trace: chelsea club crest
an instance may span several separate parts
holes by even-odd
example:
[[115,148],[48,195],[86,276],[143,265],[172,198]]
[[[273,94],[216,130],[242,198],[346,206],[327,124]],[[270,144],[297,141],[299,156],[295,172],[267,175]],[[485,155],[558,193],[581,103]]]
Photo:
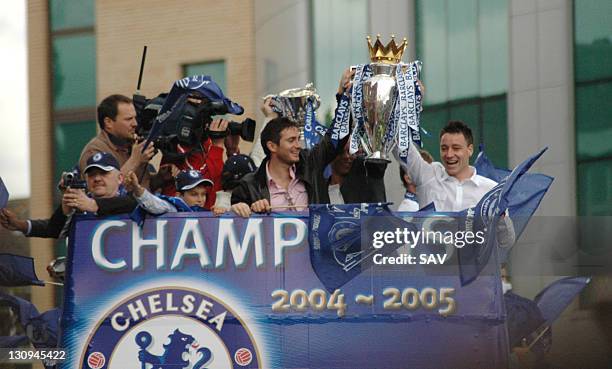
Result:
[[81,357],[81,369],[120,369],[131,368],[154,369],[175,369],[260,368],[261,359],[259,351],[251,333],[240,317],[226,304],[208,293],[181,287],[169,287],[144,291],[132,296],[112,308],[101,320],[89,338]]

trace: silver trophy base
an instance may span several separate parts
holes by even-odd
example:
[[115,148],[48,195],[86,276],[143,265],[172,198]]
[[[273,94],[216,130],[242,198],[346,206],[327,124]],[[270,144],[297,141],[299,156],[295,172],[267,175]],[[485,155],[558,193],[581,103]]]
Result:
[[377,151],[367,156],[365,160],[370,162],[383,163],[388,163],[392,162],[387,157],[386,153],[382,153],[381,151]]

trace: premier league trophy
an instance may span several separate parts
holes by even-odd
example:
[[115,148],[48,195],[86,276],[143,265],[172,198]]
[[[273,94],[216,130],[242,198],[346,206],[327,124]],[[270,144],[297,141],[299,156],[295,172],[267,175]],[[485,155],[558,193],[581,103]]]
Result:
[[374,45],[367,36],[371,64],[354,67],[353,89],[351,97],[353,117],[356,125],[351,138],[351,152],[357,151],[360,145],[367,153],[367,160],[390,162],[389,157],[392,150],[398,145],[401,151],[407,150],[411,139],[418,136],[418,115],[420,107],[420,89],[417,82],[420,65],[418,61],[407,64],[400,62],[407,45],[406,37],[399,46],[392,35],[391,40],[387,45],[383,45],[379,34]]
[[272,106],[274,111],[297,122],[300,128],[300,140],[308,149],[311,145],[311,137],[310,133],[315,129],[315,111],[320,107],[320,98],[316,91],[313,83],[309,83],[303,88],[294,88],[285,90],[276,95],[267,95],[264,99],[272,98]]

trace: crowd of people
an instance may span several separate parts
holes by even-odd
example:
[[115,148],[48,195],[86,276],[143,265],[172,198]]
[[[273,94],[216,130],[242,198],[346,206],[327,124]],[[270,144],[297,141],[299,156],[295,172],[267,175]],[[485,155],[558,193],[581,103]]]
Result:
[[[276,112],[271,99],[265,99],[261,108],[266,120],[249,156],[238,152],[239,136],[229,136],[228,119],[214,118],[205,129],[216,134],[206,135],[194,147],[186,148],[178,144],[176,151],[184,153],[182,161],[169,161],[164,155],[157,161],[158,151],[154,144],[137,135],[137,111],[131,98],[116,94],[102,99],[97,109],[97,118],[100,130],[82,149],[77,168],[87,185],[85,190],[62,186],[62,203],[48,220],[23,220],[7,209],[0,210],[0,223],[7,229],[20,231],[27,236],[57,238],[66,234],[74,212],[90,213],[99,216],[122,213],[155,215],[179,211],[212,211],[216,216],[229,212],[242,217],[275,211],[298,211],[306,209],[309,204],[377,203],[386,201],[384,177],[388,164],[381,161],[368,161],[362,153],[350,154],[348,135],[337,144],[332,144],[331,130],[311,149],[302,148],[299,123]],[[440,132],[440,162],[434,162],[430,154],[413,144],[409,148],[407,165],[401,160],[400,178],[406,190],[405,198],[396,210],[403,211],[416,211],[433,202],[437,211],[459,211],[475,205],[496,183],[477,174],[475,168],[468,164],[473,151],[473,135],[468,125],[460,121],[450,121]],[[341,77],[336,97],[339,102],[343,94],[350,94],[353,74],[348,68]],[[195,94],[188,95],[188,100],[197,106],[212,98]],[[217,99],[235,110],[236,104],[221,94]],[[513,242],[512,227],[503,227],[506,241]]]
[[[86,184],[86,189],[73,188],[60,181],[59,187],[62,192],[61,203],[48,219],[21,219],[9,209],[0,209],[0,224],[6,229],[19,231],[28,237],[59,238],[68,236],[74,214],[87,213],[100,217],[129,213],[135,221],[143,221],[145,216],[176,212],[210,211],[216,216],[229,213],[248,218],[254,213],[269,213],[275,211],[299,211],[307,209],[308,205],[326,203],[337,204],[386,202],[384,177],[388,166],[387,162],[366,160],[365,153],[349,153],[349,134],[333,145],[331,128],[312,149],[304,149],[300,140],[300,124],[274,111],[272,99],[265,99],[261,109],[265,117],[261,133],[256,139],[250,155],[241,154],[238,148],[239,136],[232,136],[225,118],[213,118],[206,129],[217,134],[208,135],[191,147],[177,145],[176,150],[184,155],[181,161],[169,160],[151,143],[136,134],[138,126],[137,112],[131,98],[121,95],[111,95],[102,100],[97,108],[97,118],[100,130],[83,148],[76,169]],[[408,151],[408,161],[400,160],[400,178],[406,191],[404,199],[396,209],[400,211],[417,211],[433,203],[437,211],[460,211],[476,205],[497,183],[478,174],[469,162],[474,150],[473,132],[465,122],[453,120],[447,123],[439,133],[440,162],[435,162],[430,154],[412,143]],[[515,240],[514,229],[509,217],[504,217],[496,231],[500,246],[511,246]],[[343,94],[350,95],[352,73],[348,68],[342,75],[336,97],[339,102]],[[210,98],[194,94],[187,98],[196,105]],[[236,104],[222,95],[218,100],[235,108]]]

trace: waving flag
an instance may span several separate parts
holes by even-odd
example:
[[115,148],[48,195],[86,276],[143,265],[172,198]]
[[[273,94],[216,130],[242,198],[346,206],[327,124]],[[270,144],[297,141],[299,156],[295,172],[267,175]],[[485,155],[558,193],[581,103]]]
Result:
[[[526,227],[531,217],[535,212],[547,191],[552,184],[553,178],[543,174],[535,174],[527,173],[517,180],[512,192],[508,197],[508,209],[510,217],[513,223],[516,237],[518,239]],[[474,164],[478,174],[493,180],[499,183],[511,173],[511,170],[496,168],[489,159],[481,146],[481,150]],[[510,249],[508,248],[503,250],[501,254],[502,262],[506,260]]]
[[590,278],[586,277],[568,277],[556,281],[550,284],[537,295],[534,300],[538,306],[544,318],[549,325],[553,323],[561,314],[573,300],[586,286],[590,282]]
[[371,266],[371,257],[375,252],[389,254],[395,250],[391,247],[387,247],[381,250],[374,248],[371,242],[362,238],[362,230],[367,228],[383,230],[388,227],[410,225],[401,219],[394,216],[386,204],[369,204],[364,203],[342,205],[326,204],[310,205],[309,210],[309,238],[311,262],[313,269],[326,288],[330,291],[340,287]]
[[36,348],[52,348],[57,347],[58,339],[59,324],[61,315],[61,310],[57,308],[52,309],[42,314],[40,314],[35,306],[30,302],[21,298],[0,292],[0,304],[11,308],[17,313],[20,323],[24,329],[29,340]]
[[31,257],[22,256],[4,253],[0,254],[0,286],[25,286],[34,285],[43,286],[44,282],[38,279],[36,275],[33,260]]
[[488,229],[486,243],[478,247],[465,247],[458,250],[460,278],[462,285],[466,285],[475,280],[487,263],[491,255],[492,251],[497,246],[497,235],[495,231],[502,215],[509,207],[519,190],[519,181],[529,169],[546,150],[548,148],[544,148],[534,155],[530,157],[520,164],[507,176],[499,181],[500,182],[479,201],[475,208],[467,210],[469,218],[471,211],[474,215],[474,223],[476,229]]
[[[486,238],[483,243],[478,244],[474,241],[466,242],[465,246],[457,247],[457,259],[461,284],[466,285],[475,280],[489,261],[492,251],[497,245],[496,229],[501,216],[520,196],[516,195],[517,186],[527,171],[546,149],[545,148],[519,165],[480,200],[476,206],[460,212],[435,213],[428,207],[414,214],[410,223],[394,215],[385,204],[311,205],[309,221],[309,240],[312,268],[326,288],[331,291],[343,285],[371,266],[373,256],[377,253],[387,256],[404,245],[393,243],[382,248],[375,248],[371,239],[372,231],[393,232],[398,229],[416,233],[425,228],[425,220],[438,216],[454,219],[451,225],[444,225],[445,222],[440,222],[446,231],[461,231],[484,232]],[[412,246],[427,248],[427,242]],[[433,249],[434,254],[442,251]]]

